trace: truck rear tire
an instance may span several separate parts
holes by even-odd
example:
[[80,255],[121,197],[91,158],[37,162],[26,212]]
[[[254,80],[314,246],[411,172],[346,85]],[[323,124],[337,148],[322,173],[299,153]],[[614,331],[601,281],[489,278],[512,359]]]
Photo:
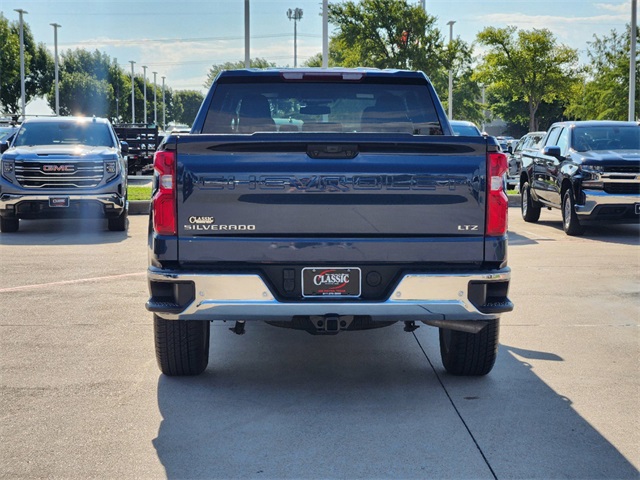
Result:
[[525,182],[522,188],[521,195],[521,207],[522,217],[525,222],[534,223],[538,221],[540,216],[541,210],[541,206],[531,198],[530,186],[528,182]]
[[191,376],[200,374],[205,370],[208,364],[210,327],[210,321],[197,321],[165,320],[154,314],[154,333],[156,357],[159,368],[167,376]]
[[442,362],[447,372],[453,375],[468,376],[479,376],[488,374],[493,368],[497,356],[499,331],[499,319],[491,321],[483,330],[476,334],[439,328],[440,351]]
[[113,218],[108,218],[108,229],[111,231],[126,231],[127,227],[127,223],[128,215],[127,210],[124,210],[120,216]]
[[8,218],[0,217],[0,232],[7,233],[17,232],[19,228],[19,218]]

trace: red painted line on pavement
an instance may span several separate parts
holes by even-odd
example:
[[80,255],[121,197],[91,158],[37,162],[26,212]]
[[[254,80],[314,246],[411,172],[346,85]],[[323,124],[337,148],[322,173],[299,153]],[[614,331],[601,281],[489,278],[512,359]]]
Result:
[[5,293],[33,289],[44,288],[54,286],[66,285],[90,282],[130,277],[141,276],[146,275],[146,272],[133,273],[89,278],[47,283],[42,284],[26,285],[23,286],[0,289],[0,293]]

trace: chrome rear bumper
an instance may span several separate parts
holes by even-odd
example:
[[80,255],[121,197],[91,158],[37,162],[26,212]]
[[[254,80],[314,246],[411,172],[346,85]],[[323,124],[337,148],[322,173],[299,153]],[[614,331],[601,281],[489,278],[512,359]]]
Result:
[[417,274],[409,274],[404,277],[386,300],[373,302],[356,299],[338,300],[331,298],[319,298],[312,301],[279,301],[259,274],[206,274],[167,272],[149,268],[148,273],[150,288],[154,292],[154,282],[193,286],[193,296],[182,306],[177,299],[170,301],[152,296],[146,305],[147,309],[168,320],[237,320],[290,321],[293,316],[344,316],[363,315],[370,316],[373,321],[469,321],[496,319],[501,313],[513,310],[513,305],[506,296],[481,305],[475,305],[470,299],[470,284],[508,284],[510,277],[510,268],[487,273]]

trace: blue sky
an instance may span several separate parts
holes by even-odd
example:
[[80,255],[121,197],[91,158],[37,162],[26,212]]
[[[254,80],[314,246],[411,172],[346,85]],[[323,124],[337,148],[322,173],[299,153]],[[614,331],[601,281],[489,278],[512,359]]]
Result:
[[[120,64],[129,69],[129,60],[135,61],[136,73],[142,74],[142,65],[147,65],[148,79],[156,70],[159,84],[161,76],[165,76],[167,85],[175,89],[201,89],[210,65],[244,59],[244,0],[82,0],[0,0],[0,11],[11,21],[19,19],[14,9],[22,8],[28,12],[25,18],[38,42],[44,42],[53,51],[53,22],[62,26],[58,31],[58,51],[74,48],[98,49],[117,59]],[[606,35],[613,29],[622,31],[631,19],[631,0],[426,0],[427,12],[437,17],[437,26],[448,39],[448,21],[455,20],[453,35],[470,43],[474,41],[477,33],[487,26],[503,27],[511,24],[522,29],[549,28],[560,42],[579,50],[583,59],[593,35]],[[293,23],[286,16],[287,9],[302,8],[304,13],[298,25],[298,65],[322,50],[321,0],[251,0],[251,58],[262,57],[281,66],[293,66]]]

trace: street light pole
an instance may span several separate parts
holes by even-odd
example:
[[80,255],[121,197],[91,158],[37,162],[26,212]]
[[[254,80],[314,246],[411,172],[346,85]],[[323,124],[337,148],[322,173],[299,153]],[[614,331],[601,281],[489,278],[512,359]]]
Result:
[[[449,72],[448,108],[448,113],[449,119],[453,119],[453,113],[452,115],[453,107],[453,96],[452,92],[453,86],[452,65],[450,65]],[[453,21],[449,21],[447,24],[450,28],[449,44],[449,48],[451,48],[453,33],[453,25],[457,22]]]
[[163,130],[167,129],[166,128],[166,115],[165,94],[165,76],[161,76],[162,82],[162,92],[163,112]]
[[322,46],[323,44],[322,65],[323,68],[328,68],[328,51],[329,47],[328,34],[328,0],[323,0],[323,12],[322,16],[323,30],[323,39]]
[[24,30],[23,15],[29,13],[21,8],[13,10],[19,13],[19,29],[20,51],[20,64],[21,86],[21,111],[23,120],[25,119],[26,109],[26,103],[25,96],[26,98],[25,87],[25,74],[24,51]]
[[485,95],[486,89],[485,83],[481,85],[482,91],[482,105],[483,103],[482,112],[482,132],[484,133],[486,130],[486,111],[485,107],[486,103],[486,99]]
[[147,122],[147,112],[146,91],[146,72],[147,66],[142,66],[143,70],[143,96],[144,100],[143,101],[144,119],[144,123],[146,126]]
[[116,111],[116,122],[120,124],[119,109],[119,104],[120,92],[119,88],[120,82],[120,73],[117,58],[114,58],[114,60],[115,68],[118,80],[116,82],[116,93],[115,97]]
[[250,0],[245,0],[244,5],[244,23],[245,57],[244,63],[246,69],[250,68]]
[[630,59],[629,102],[629,108],[628,121],[635,121],[635,108],[636,86],[636,61],[637,63],[636,54],[637,32],[637,0],[632,0],[631,22],[630,51]]
[[55,73],[55,112],[58,117],[59,115],[59,70],[58,47],[58,42],[57,29],[62,26],[56,23],[49,24],[54,27],[54,51]]
[[135,61],[129,61],[130,64],[131,62],[131,78],[132,88],[131,95],[132,117],[132,124],[135,124],[135,97],[134,90],[135,92],[134,73],[134,67]]
[[294,21],[294,68],[298,67],[297,66],[297,21],[301,20],[303,15],[303,10],[299,8],[292,9],[288,9],[287,16],[289,19]]
[[157,125],[157,85],[156,78],[157,72],[153,72],[154,78],[154,125],[158,126]]

